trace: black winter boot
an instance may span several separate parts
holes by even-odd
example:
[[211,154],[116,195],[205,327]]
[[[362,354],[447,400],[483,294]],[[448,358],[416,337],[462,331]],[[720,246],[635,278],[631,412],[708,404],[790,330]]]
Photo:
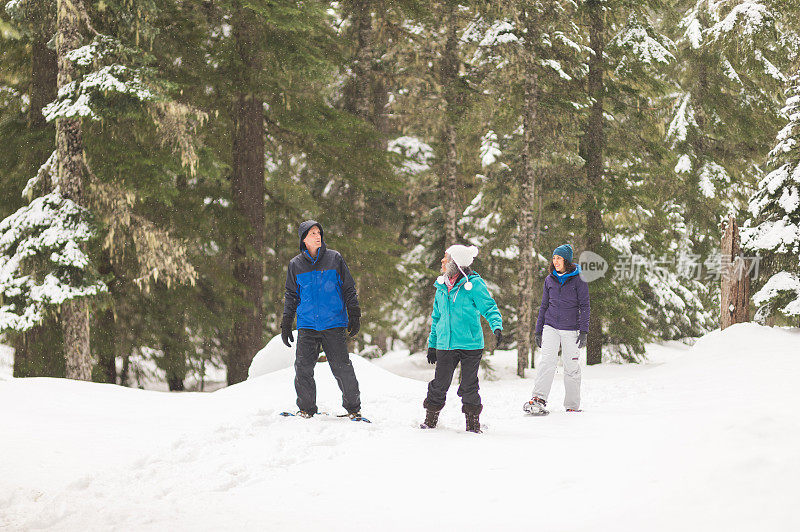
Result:
[[426,398],[423,402],[423,407],[426,411],[426,415],[425,420],[419,427],[425,429],[430,428],[435,428],[438,422],[438,417],[440,412],[444,406],[444,404],[433,403]]
[[482,410],[482,405],[470,405],[464,404],[462,407],[462,411],[465,415],[466,421],[466,432],[482,433],[480,426],[480,414]]
[[420,428],[425,429],[430,429],[435,428],[438,422],[439,412],[440,411],[426,410],[426,416],[424,422],[420,426]]

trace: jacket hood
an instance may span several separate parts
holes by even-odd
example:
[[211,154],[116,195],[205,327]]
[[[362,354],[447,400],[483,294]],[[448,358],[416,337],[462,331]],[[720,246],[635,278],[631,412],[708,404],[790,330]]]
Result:
[[311,228],[315,226],[319,227],[321,239],[321,244],[320,251],[324,251],[326,248],[324,241],[324,231],[322,225],[318,222],[314,220],[306,220],[300,224],[298,229],[299,241],[299,246],[301,254],[306,255],[307,249],[303,241],[307,233]]

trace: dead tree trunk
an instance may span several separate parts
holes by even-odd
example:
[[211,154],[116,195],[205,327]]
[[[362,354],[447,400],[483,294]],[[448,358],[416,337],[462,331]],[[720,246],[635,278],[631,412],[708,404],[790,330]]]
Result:
[[[90,347],[89,304],[88,298],[76,298],[61,304],[61,320],[64,337],[67,379],[91,380],[92,362]],[[56,145],[58,160],[58,174],[62,195],[80,205],[85,205],[84,192],[84,177],[85,173],[81,122],[80,118],[61,118],[56,120]],[[58,0],[57,8],[56,52],[58,64],[58,74],[57,81],[59,90],[74,79],[73,63],[67,57],[67,53],[81,46],[82,40],[80,25],[87,17],[83,0]]]
[[740,249],[740,239],[738,227],[732,216],[728,221],[721,242],[721,292],[720,329],[723,330],[732,324],[749,321],[750,276]]

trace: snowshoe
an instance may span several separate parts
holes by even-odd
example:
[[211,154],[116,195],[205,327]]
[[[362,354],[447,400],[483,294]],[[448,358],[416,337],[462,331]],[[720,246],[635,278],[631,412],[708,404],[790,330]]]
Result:
[[[279,415],[285,417],[299,417],[307,419],[312,417],[316,414],[300,410],[299,410],[295,413],[286,411],[280,413]],[[317,412],[317,414],[324,414],[321,412]]]
[[544,416],[549,414],[549,412],[546,408],[546,401],[538,397],[534,397],[528,401],[523,404],[523,409],[526,414],[530,416]]
[[353,412],[336,416],[342,418],[346,417],[350,419],[352,421],[359,421],[369,423],[371,423],[371,421],[361,415],[360,411],[358,412]]

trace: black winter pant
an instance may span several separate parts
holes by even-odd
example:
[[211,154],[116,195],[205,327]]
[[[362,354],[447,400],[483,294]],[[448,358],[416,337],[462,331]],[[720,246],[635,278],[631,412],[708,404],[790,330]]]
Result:
[[314,370],[320,350],[320,344],[325,353],[332,372],[343,395],[343,406],[349,412],[360,412],[360,392],[353,366],[349,358],[344,327],[318,331],[307,329],[299,329],[296,349],[295,372],[295,385],[297,396],[297,405],[301,410],[312,413],[317,413],[316,396],[316,387],[314,377]]
[[446,394],[451,384],[455,369],[459,362],[461,363],[461,381],[457,393],[462,399],[463,406],[462,411],[466,413],[478,413],[482,410],[481,399],[479,393],[478,371],[483,350],[437,350],[437,358],[434,379],[429,383],[427,397],[422,405],[428,410],[440,411],[446,402]]

